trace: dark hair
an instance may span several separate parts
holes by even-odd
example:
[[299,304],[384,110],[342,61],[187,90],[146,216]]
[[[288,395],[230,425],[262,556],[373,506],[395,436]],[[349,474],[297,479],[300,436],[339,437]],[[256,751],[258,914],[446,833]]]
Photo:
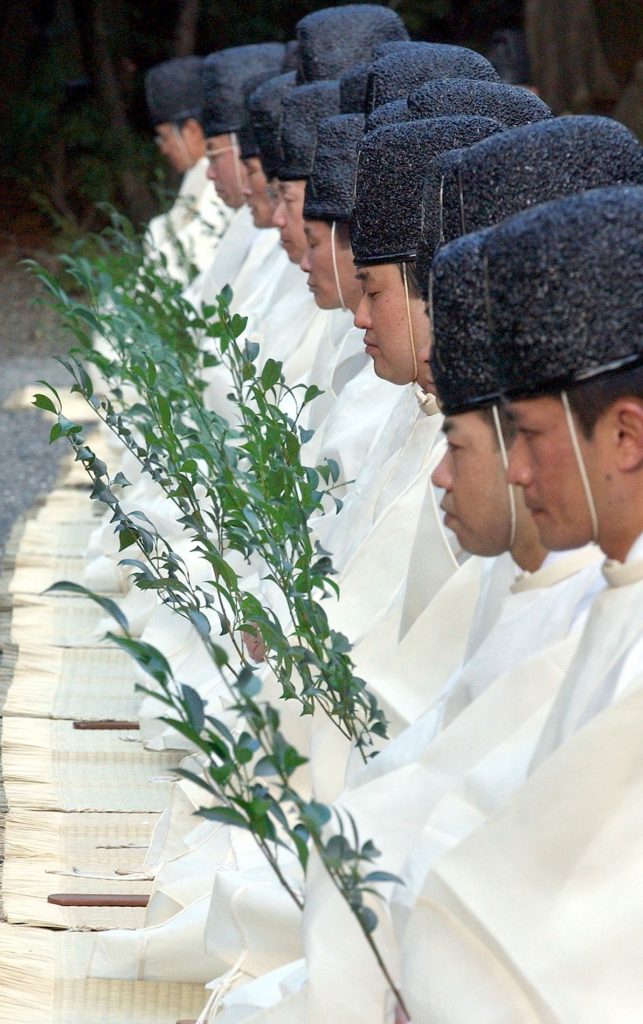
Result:
[[570,387],[567,392],[571,409],[580,425],[585,438],[591,439],[596,423],[605,412],[620,398],[635,398],[643,401],[643,363],[632,369],[628,368],[607,373],[594,379]]
[[345,248],[350,248],[351,242],[349,222],[341,220],[336,220],[336,237],[339,243]]
[[[413,261],[405,261],[406,271],[406,276],[410,295],[414,298],[422,298],[422,291],[417,274],[416,261],[412,260]],[[399,263],[400,274],[403,280],[403,264]]]
[[[509,416],[505,407],[499,402],[497,406],[500,424],[506,446],[510,446],[516,436],[516,427],[514,422]],[[474,410],[483,420],[487,424],[498,444],[493,413],[491,406],[478,409]]]

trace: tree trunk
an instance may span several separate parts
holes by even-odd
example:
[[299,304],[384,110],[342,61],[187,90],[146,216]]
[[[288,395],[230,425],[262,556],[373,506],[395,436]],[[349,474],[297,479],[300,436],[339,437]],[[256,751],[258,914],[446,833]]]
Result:
[[180,0],[180,8],[175,33],[174,54],[177,58],[194,54],[196,44],[197,32],[200,13],[200,0]]
[[566,112],[609,114],[620,96],[617,81],[606,60],[592,0],[526,0],[526,29],[532,67],[533,84],[537,86],[542,97],[552,108],[557,115]]
[[155,212],[155,205],[151,192],[134,170],[135,139],[128,117],[119,68],[110,45],[106,0],[73,0],[74,11],[79,30],[87,70],[94,83],[96,94],[107,117],[120,186],[129,216],[138,223],[147,222]]

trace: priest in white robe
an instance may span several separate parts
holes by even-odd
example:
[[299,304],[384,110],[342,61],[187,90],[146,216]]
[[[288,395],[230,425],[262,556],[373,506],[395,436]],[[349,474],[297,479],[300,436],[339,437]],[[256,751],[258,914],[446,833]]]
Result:
[[[640,1002],[636,959],[637,881],[632,853],[637,831],[629,813],[640,787],[640,764],[628,730],[640,696],[641,671],[637,653],[643,645],[639,616],[631,613],[641,600],[641,467],[643,463],[643,395],[640,378],[641,348],[639,327],[643,190],[616,187],[553,203],[516,218],[492,234],[487,247],[491,308],[504,386],[519,433],[510,457],[510,477],[523,487],[543,539],[553,546],[583,542],[594,535],[608,557],[604,572],[608,586],[595,603],[576,654],[543,729],[534,759],[525,767],[528,780],[499,813],[431,867],[404,934],[402,986],[413,1021],[635,1020]],[[617,946],[618,972],[608,969]],[[627,906],[618,898],[626,890]]]
[[191,265],[195,265],[199,270],[210,261],[229,218],[226,207],[208,182],[206,177],[205,138],[202,125],[203,110],[202,57],[192,56],[163,62],[150,69],[144,78],[147,106],[160,150],[172,168],[182,176],[179,192],[171,208],[165,213],[157,216],[148,224],[145,241],[148,252],[165,258],[168,273],[185,281]]

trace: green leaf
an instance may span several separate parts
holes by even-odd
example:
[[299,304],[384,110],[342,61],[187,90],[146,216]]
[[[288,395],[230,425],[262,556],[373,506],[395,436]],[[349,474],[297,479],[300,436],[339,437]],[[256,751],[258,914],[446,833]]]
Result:
[[268,776],[277,774],[277,769],[272,758],[269,756],[263,756],[257,763],[254,768],[255,775],[260,776]]
[[335,484],[339,478],[340,474],[340,469],[338,463],[334,459],[328,458],[326,461],[329,468],[330,474],[332,479]]
[[404,884],[400,878],[396,875],[385,871],[373,871],[364,877],[363,881],[367,883],[384,882],[398,884]]
[[252,670],[246,667],[242,670],[236,683],[236,685],[245,698],[251,699],[258,695],[262,688],[261,681],[258,676],[253,673]]
[[170,404],[164,395],[157,393],[156,396],[156,400],[158,408],[159,416],[161,423],[166,429],[170,429],[172,416]]
[[249,824],[241,813],[232,808],[224,807],[200,809],[199,814],[209,820],[220,822],[224,824],[236,826],[245,830],[249,830]]
[[331,817],[331,811],[327,806],[316,801],[311,801],[303,805],[302,812],[302,818],[304,824],[311,823],[313,830],[319,831],[327,824]]
[[123,637],[109,633],[106,636],[121,649],[129,653],[145,672],[161,684],[165,686],[172,677],[172,669],[162,653],[148,643],[128,637]]
[[273,388],[279,382],[281,375],[281,364],[270,358],[266,362],[261,374],[261,383],[264,390],[267,391]]
[[363,906],[356,908],[356,913],[360,921],[363,928],[367,934],[371,934],[376,929],[378,922],[377,916],[373,910],[370,907]]
[[136,543],[137,539],[137,533],[128,527],[124,527],[118,532],[119,542],[119,551],[122,551]]
[[204,725],[204,711],[205,705],[203,700],[195,689],[186,684],[182,684],[181,689],[182,697],[185,703],[185,707],[190,723],[197,732],[201,732]]
[[247,317],[243,317],[238,314],[234,314],[230,321],[229,330],[235,340],[245,331],[248,322]]
[[195,609],[190,609],[188,613],[188,617],[196,629],[200,636],[205,638],[209,637],[211,630],[211,625],[205,614],[199,610]]
[[351,858],[353,854],[350,845],[344,836],[340,835],[333,835],[325,846],[325,855],[332,860],[337,861],[346,860]]
[[113,617],[126,633],[128,630],[128,622],[124,614],[115,602],[111,599],[95,593],[87,588],[79,584],[66,581],[59,581],[48,588],[44,593],[57,592],[66,592],[79,594],[86,597],[98,605],[112,617]]
[[58,411],[52,400],[44,394],[39,393],[34,395],[32,404],[37,408],[50,412],[57,415]]

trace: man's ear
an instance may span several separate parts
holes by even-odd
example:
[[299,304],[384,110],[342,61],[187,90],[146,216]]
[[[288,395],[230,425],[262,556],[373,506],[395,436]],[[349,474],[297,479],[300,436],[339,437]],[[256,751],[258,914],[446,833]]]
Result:
[[428,341],[422,343],[418,348],[417,353],[418,362],[428,364],[429,360],[430,352],[430,345]]
[[610,424],[610,435],[615,446],[616,465],[621,472],[635,472],[643,469],[643,401],[633,398],[619,398],[611,408],[608,413]]
[[183,130],[186,135],[196,141],[205,141],[202,127],[199,121],[191,117],[186,119],[183,125]]

